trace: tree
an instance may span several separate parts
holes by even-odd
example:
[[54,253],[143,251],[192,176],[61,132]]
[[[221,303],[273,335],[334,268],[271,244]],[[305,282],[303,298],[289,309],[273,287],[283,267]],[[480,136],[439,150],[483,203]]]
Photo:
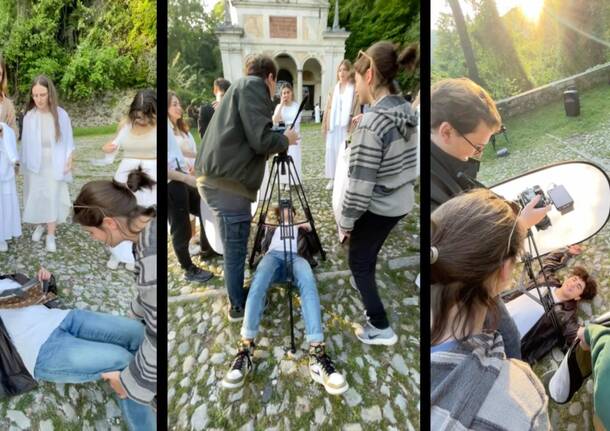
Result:
[[482,86],[485,86],[481,78],[480,78],[474,54],[466,26],[463,14],[458,0],[447,0],[451,8],[456,28],[458,34],[467,68],[470,79]]

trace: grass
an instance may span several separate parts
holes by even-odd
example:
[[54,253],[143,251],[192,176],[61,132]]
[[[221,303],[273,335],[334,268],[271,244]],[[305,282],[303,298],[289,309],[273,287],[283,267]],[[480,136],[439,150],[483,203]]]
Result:
[[105,135],[114,135],[117,131],[117,127],[116,123],[111,125],[84,128],[78,127],[73,129],[73,135],[76,139],[76,137],[83,137]]
[[[602,85],[580,93],[581,114],[577,117],[566,117],[562,99],[532,111],[509,118],[505,122],[510,143],[508,147],[511,152],[515,150],[523,150],[533,146],[542,140],[546,140],[545,135],[549,133],[560,138],[565,138],[595,130],[599,124],[607,121],[610,110],[610,86]],[[482,159],[483,162],[495,159],[492,146],[488,145]],[[504,138],[500,136],[497,141],[498,148],[505,146]]]

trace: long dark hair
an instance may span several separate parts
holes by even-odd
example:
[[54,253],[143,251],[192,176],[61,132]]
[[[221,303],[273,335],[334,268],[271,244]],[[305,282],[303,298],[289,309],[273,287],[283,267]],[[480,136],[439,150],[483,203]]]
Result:
[[90,182],[84,185],[74,203],[74,210],[73,221],[81,225],[98,228],[102,225],[104,217],[125,217],[127,221],[127,228],[132,233],[136,233],[132,228],[134,221],[141,216],[156,217],[156,211],[155,207],[145,207],[138,205],[135,192],[144,188],[151,188],[157,183],[140,168],[129,173],[128,178],[125,184],[112,180],[99,180]]
[[58,95],[55,87],[51,79],[44,75],[39,75],[33,79],[30,89],[30,98],[25,112],[32,110],[36,105],[32,95],[32,92],[35,85],[40,85],[48,89],[48,104],[49,110],[53,117],[55,129],[55,136],[58,141],[61,137],[61,133],[58,115]]
[[[515,259],[521,249],[525,232],[518,222],[518,211],[510,204],[486,189],[479,189],[452,198],[431,214],[431,240],[432,252],[431,277],[431,304],[432,320],[431,342],[436,345],[449,327],[455,339],[457,334],[469,334],[473,331],[474,319],[481,307],[485,307],[497,318],[493,289],[489,287],[490,281],[502,266],[507,259]],[[457,305],[458,310],[454,320],[450,322],[447,317],[451,309]]]
[[1,53],[0,56],[0,68],[2,71],[2,78],[0,81],[0,102],[4,97],[8,97],[8,79],[6,65],[4,58],[3,57]]
[[138,118],[138,112],[142,113],[146,118],[150,125],[156,124],[157,112],[157,108],[156,91],[149,89],[145,89],[138,92],[131,103],[128,116],[132,124],[133,125]]
[[[174,125],[179,131],[185,134],[189,134],[189,127],[187,123],[183,118],[179,118]],[[177,98],[176,99],[179,103],[179,99],[176,93],[172,91],[168,91],[168,110],[171,106],[171,103],[173,98]]]

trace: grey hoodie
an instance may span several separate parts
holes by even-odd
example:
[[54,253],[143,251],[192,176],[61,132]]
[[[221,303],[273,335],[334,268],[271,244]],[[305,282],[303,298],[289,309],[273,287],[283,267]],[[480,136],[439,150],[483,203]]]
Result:
[[340,227],[351,232],[357,219],[367,210],[378,215],[393,217],[405,215],[412,209],[414,200],[413,185],[417,176],[417,137],[416,128],[418,120],[410,105],[404,98],[394,95],[389,95],[380,100],[372,109],[365,114],[352,136],[351,150],[348,174],[349,180],[344,199]]

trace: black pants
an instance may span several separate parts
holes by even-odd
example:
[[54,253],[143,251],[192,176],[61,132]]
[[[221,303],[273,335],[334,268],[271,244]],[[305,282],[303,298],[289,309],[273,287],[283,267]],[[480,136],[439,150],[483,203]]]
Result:
[[375,282],[375,270],[378,254],[389,233],[403,216],[393,217],[380,216],[367,211],[357,220],[350,235],[349,256],[349,266],[363,301],[370,323],[378,329],[386,329],[389,325],[388,319]]
[[170,232],[175,253],[181,266],[184,270],[188,270],[194,266],[189,253],[189,243],[191,236],[190,214],[197,216],[201,222],[200,235],[200,243],[202,251],[207,251],[211,249],[206,237],[201,219],[200,206],[200,197],[197,190],[182,182],[176,181],[170,181],[168,184],[168,220],[170,224]]

